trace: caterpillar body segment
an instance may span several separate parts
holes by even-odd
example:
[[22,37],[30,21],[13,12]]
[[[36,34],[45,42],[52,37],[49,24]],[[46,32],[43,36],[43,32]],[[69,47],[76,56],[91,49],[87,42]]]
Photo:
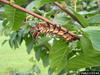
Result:
[[39,23],[35,26],[31,28],[31,32],[33,33],[33,36],[37,38],[41,33],[47,33],[45,34],[49,33],[57,35],[62,37],[66,40],[68,41],[72,41],[79,40],[79,37],[77,36],[76,35],[65,28],[60,26],[54,25],[53,25],[46,23],[40,22],[42,23]]

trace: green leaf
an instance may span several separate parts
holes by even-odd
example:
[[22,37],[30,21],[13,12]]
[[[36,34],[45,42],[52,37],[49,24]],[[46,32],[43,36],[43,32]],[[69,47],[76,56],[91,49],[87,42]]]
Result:
[[17,34],[18,33],[15,32],[11,33],[10,37],[9,42],[10,47],[15,49],[19,47],[18,43],[16,39],[17,39]]
[[51,47],[49,43],[48,42],[50,39],[50,37],[42,37],[42,38],[37,40],[38,44],[37,42],[37,45],[34,46],[35,54],[36,59],[39,61],[40,59],[41,58],[43,62],[44,67],[45,66],[48,66],[49,60],[49,55],[48,55],[50,47]]
[[55,16],[53,20],[53,21],[60,25],[63,25],[61,24],[65,25],[68,19],[68,18],[64,13],[60,13],[56,15]]
[[88,20],[86,19],[81,15],[74,11],[73,12],[73,13],[77,18],[81,24],[81,25],[85,27],[89,26]]
[[50,60],[51,68],[55,69],[58,73],[66,67],[67,59],[67,55],[69,51],[67,45],[67,43],[65,41],[61,40],[55,40],[52,47],[50,51]]
[[49,56],[46,51],[48,50],[46,49],[45,49],[42,51],[41,58],[44,66],[47,67],[49,63]]
[[16,31],[17,30],[20,28],[26,16],[26,14],[25,13],[20,11],[20,10],[15,9],[10,6],[6,5],[5,8],[5,14],[4,12],[5,16],[9,22],[7,23],[9,23],[9,27]]
[[41,2],[46,2],[44,3],[50,2],[61,1],[65,1],[63,0],[41,0]]
[[81,68],[85,68],[92,67],[100,66],[100,55],[93,57],[88,57],[84,55],[81,55],[77,56],[68,61],[67,66],[68,70],[76,70]]
[[34,9],[32,8],[35,7],[35,4],[33,0],[32,2],[27,5],[26,8],[26,9],[30,10]]
[[90,40],[92,43],[93,48],[98,51],[100,51],[100,26],[91,26],[93,27],[88,27],[83,29],[83,30],[87,35],[87,36]]
[[34,1],[33,1],[29,4],[28,4],[26,8],[30,10],[32,10],[34,8],[39,8],[44,5],[44,2],[41,2],[41,0],[36,0]]
[[2,42],[2,46],[3,45],[6,43],[7,43],[8,40],[6,39]]
[[91,42],[86,36],[85,34],[84,38],[83,36],[80,41],[81,41],[81,44],[82,52],[69,60],[68,61],[67,66],[68,70],[76,70],[81,68],[85,68],[99,66],[100,65],[99,61],[100,63],[100,51],[96,51],[92,46]]
[[47,56],[49,56],[47,52],[49,52],[48,48],[45,46],[38,45],[34,47],[35,52],[35,56],[38,61],[39,61],[41,58],[44,66],[48,66],[49,61],[49,57]]
[[3,27],[3,21],[0,21],[0,31],[1,33],[4,28]]
[[42,38],[37,40],[39,46],[40,45],[46,45],[44,46],[48,47],[49,50],[51,46],[50,45],[48,42],[51,38],[49,37],[40,37]]
[[23,5],[27,3],[27,0],[14,0],[16,4],[21,5]]
[[95,50],[92,45],[91,41],[86,37],[84,37],[86,36],[82,37],[80,43],[81,41],[81,47],[83,51],[83,53],[85,56],[92,57],[99,55],[100,55],[100,51]]
[[29,55],[33,47],[34,42],[31,36],[27,35],[25,38],[25,44],[27,48],[27,52]]
[[97,14],[89,18],[90,25],[91,24],[100,24],[100,14]]
[[41,47],[42,46],[37,45],[39,46],[35,46],[34,48],[35,52],[35,58],[39,61],[41,57],[42,52]]

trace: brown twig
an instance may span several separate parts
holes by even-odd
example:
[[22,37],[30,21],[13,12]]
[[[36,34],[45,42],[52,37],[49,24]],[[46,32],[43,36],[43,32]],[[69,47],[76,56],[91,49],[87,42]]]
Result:
[[53,3],[66,13],[73,18],[73,20],[77,21],[80,25],[84,28],[84,27],[75,15],[67,8],[63,8],[63,6],[57,2],[55,2]]
[[[35,13],[24,8],[16,4],[11,4],[9,1],[5,0],[0,0],[0,2],[5,3],[3,4],[7,4],[15,8],[27,13],[37,18],[41,19],[46,22],[52,25],[56,25],[54,23],[46,18]],[[75,38],[77,35],[74,35]],[[76,40],[78,40],[77,38]],[[73,34],[74,34],[74,33],[73,32]]]
[[37,18],[41,19],[46,22],[52,24],[53,25],[55,24],[46,18],[35,13],[24,8],[16,4],[11,4],[9,1],[5,0],[0,0],[0,2],[5,3],[3,4],[7,4],[15,8],[27,13]]

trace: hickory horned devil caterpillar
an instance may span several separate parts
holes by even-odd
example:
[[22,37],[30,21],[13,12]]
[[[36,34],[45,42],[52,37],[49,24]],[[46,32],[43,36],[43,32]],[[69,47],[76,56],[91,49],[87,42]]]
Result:
[[57,35],[62,37],[66,40],[70,42],[72,41],[79,40],[79,37],[65,28],[61,26],[56,25],[52,25],[48,23],[42,22],[41,22],[36,25],[37,26],[32,27],[30,31],[32,32],[32,34],[35,38],[39,36],[41,33],[45,33],[45,34],[49,33]]

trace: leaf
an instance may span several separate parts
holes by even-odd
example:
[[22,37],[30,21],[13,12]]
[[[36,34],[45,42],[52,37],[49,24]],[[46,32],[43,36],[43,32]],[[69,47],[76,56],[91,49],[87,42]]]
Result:
[[42,37],[42,38],[37,40],[38,43],[36,43],[38,44],[34,46],[35,54],[36,59],[39,61],[40,59],[41,58],[43,62],[43,64],[45,67],[48,66],[49,62],[49,56],[48,55],[50,47],[51,47],[48,42],[50,39],[49,37]]
[[34,47],[35,53],[35,58],[39,61],[41,57],[42,52],[41,47],[42,46],[36,46]]
[[68,61],[67,66],[68,70],[76,70],[81,68],[85,68],[99,66],[100,65],[99,61],[100,63],[100,51],[96,51],[92,46],[91,42],[86,36],[85,34],[84,38],[83,36],[80,41],[81,43],[82,52],[69,60]]
[[31,10],[32,10],[35,5],[34,1],[33,1],[27,5],[26,8],[26,9]]
[[45,67],[48,66],[49,61],[48,52],[47,54],[48,49],[44,46],[39,45],[34,47],[35,52],[35,56],[38,61],[41,59],[42,59],[43,64]]
[[48,42],[49,42],[51,38],[49,37],[40,37],[42,38],[37,40],[39,46],[40,44],[40,46],[45,45],[49,50],[51,46],[50,45]]
[[89,18],[89,23],[92,24],[100,24],[100,14],[97,14]]
[[33,41],[31,36],[27,35],[25,38],[25,44],[27,48],[27,52],[29,55],[33,47],[34,41]]
[[3,46],[6,42],[7,43],[8,40],[4,40],[2,43]]
[[86,36],[82,37],[80,41],[81,43],[81,47],[83,51],[83,53],[85,56],[92,57],[99,55],[100,55],[100,51],[95,50],[92,45],[91,41],[86,37],[84,37]]
[[93,57],[88,57],[84,55],[81,55],[77,56],[68,61],[67,66],[68,70],[76,70],[82,68],[86,68],[91,67],[100,66],[100,55]]
[[90,27],[89,27],[82,29],[87,35],[87,36],[90,40],[92,43],[93,48],[98,51],[100,51],[100,26],[92,26]]
[[66,15],[64,13],[60,13],[58,14],[54,17],[53,21],[60,25],[63,25],[61,24],[65,25],[68,19]]
[[46,3],[50,2],[61,1],[65,1],[63,0],[41,0],[41,2],[45,2]]
[[67,60],[67,56],[69,49],[68,51],[67,43],[65,41],[61,40],[55,40],[53,45],[50,51],[50,60],[51,68],[52,68],[59,73],[59,72],[65,68],[66,66]]
[[25,13],[20,11],[20,10],[15,9],[10,6],[6,5],[5,8],[5,14],[4,12],[5,16],[9,22],[7,23],[9,23],[9,27],[16,31],[17,30],[20,28],[26,16],[26,14]]
[[30,10],[33,10],[34,6],[36,8],[39,8],[44,5],[43,1],[42,3],[41,0],[36,0],[34,1],[33,1],[29,4],[28,4],[26,8]]
[[47,49],[44,49],[41,54],[41,57],[44,67],[47,67],[49,63],[49,55],[47,53]]
[[0,31],[1,33],[4,28],[3,27],[3,21],[0,21]]
[[77,18],[81,24],[81,25],[85,27],[89,26],[88,20],[84,18],[84,17],[73,10],[73,13]]
[[10,47],[15,49],[19,47],[18,43],[16,39],[17,39],[17,34],[18,33],[15,32],[11,33],[10,37],[9,42]]
[[17,36],[16,40],[18,41],[19,45],[21,45],[23,40],[23,37],[24,33],[23,35],[24,30],[22,29],[23,30],[19,30],[18,34],[17,32]]
[[21,5],[22,5],[26,4],[28,0],[14,0],[16,4]]

